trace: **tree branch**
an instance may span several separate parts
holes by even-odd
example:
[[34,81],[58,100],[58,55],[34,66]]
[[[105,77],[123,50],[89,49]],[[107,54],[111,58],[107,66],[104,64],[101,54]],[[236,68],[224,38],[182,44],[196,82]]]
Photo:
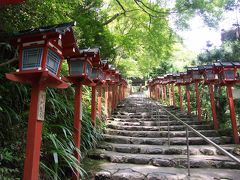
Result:
[[165,14],[167,15],[170,14],[169,11],[165,12],[158,11],[153,9],[148,6],[143,2],[141,1],[143,0],[135,0],[141,3],[144,7],[156,13]]
[[121,8],[123,11],[125,15],[126,11],[122,4],[121,4],[119,0],[116,0],[118,4]]
[[18,58],[15,57],[5,62],[0,64],[0,67],[10,64],[16,61],[18,61]]
[[[18,57],[18,50],[15,50],[14,57],[12,59],[8,59],[6,62],[2,63],[0,63],[0,67],[7,65],[19,60]],[[3,61],[5,61],[4,59]]]
[[111,19],[106,20],[103,24],[104,26],[107,25],[119,17],[123,15],[126,15],[126,13],[130,13],[131,12],[141,10],[139,9],[134,9],[132,10],[128,10],[130,11],[126,10],[126,11],[121,13],[117,13],[110,18]]
[[124,13],[117,13],[114,15],[109,19],[103,23],[104,26],[107,25],[116,19],[120,16],[126,14]]
[[152,17],[156,17],[158,16],[153,15],[147,11],[140,5],[138,0],[134,0],[134,1],[141,10],[147,14]]

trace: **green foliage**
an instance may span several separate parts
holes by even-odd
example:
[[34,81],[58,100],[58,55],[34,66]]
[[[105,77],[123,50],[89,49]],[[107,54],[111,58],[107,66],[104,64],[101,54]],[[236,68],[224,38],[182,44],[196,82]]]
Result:
[[[184,0],[177,0],[175,6],[171,8],[164,6],[162,1],[114,0],[115,1],[105,0],[43,0],[27,0],[25,3],[18,5],[1,8],[0,15],[0,60],[12,58],[14,53],[13,49],[6,44],[12,34],[20,30],[72,21],[76,21],[77,25],[74,29],[76,38],[80,47],[101,46],[101,57],[109,59],[125,76],[153,76],[184,68],[173,65],[178,57],[183,61],[192,62],[188,52],[183,56],[171,53],[176,49],[176,44],[179,40],[169,24],[169,17],[176,17],[179,27],[187,27],[188,20],[196,14],[200,14],[209,25],[213,26],[220,17],[225,3],[230,7],[232,6],[229,0],[214,0],[210,2],[203,0],[190,1]],[[88,150],[94,148],[97,141],[102,138],[100,131],[93,129],[90,120],[90,88],[84,86],[82,131],[81,136],[82,141],[80,150],[75,148],[73,141],[73,106],[74,88],[71,87],[66,90],[47,89],[46,115],[43,127],[40,176],[44,179],[65,179],[71,176],[72,169],[77,169],[84,177],[85,173],[73,155],[77,151],[83,157]],[[13,178],[18,178],[22,176],[22,173],[26,140],[27,123],[30,98],[30,87],[27,85],[23,85],[8,81],[4,78],[4,73],[16,70],[12,67],[1,67],[0,70],[0,129],[0,142],[1,164],[0,173],[4,173],[4,176],[11,174]],[[238,44],[225,45],[226,55],[229,59],[238,57],[239,48]],[[65,61],[62,68],[61,75],[66,75],[68,70],[67,64]],[[237,54],[231,57],[232,53],[226,48],[229,47]],[[219,100],[222,104],[224,101]],[[105,124],[101,124],[103,128]]]
[[[81,151],[75,148],[73,141],[73,109],[74,88],[72,87],[65,90],[47,89],[46,113],[44,122],[43,123],[42,140],[41,155],[41,163],[40,174],[42,178],[51,179],[57,175],[58,179],[62,179],[66,177],[71,177],[72,173],[71,169],[77,169],[82,174],[82,178],[86,175],[74,156],[74,152],[81,153],[82,158],[89,149],[94,148],[96,143],[102,136],[98,130],[94,130],[91,123],[90,110],[90,93],[89,88],[84,87],[83,94],[83,110]],[[15,70],[12,68],[1,68],[1,73],[0,80],[1,98],[0,115],[1,119],[0,124],[1,130],[0,135],[1,149],[0,147],[1,161],[1,168],[10,170],[4,174],[7,178],[10,171],[17,169],[17,171],[14,171],[12,177],[16,177],[22,177],[22,173],[24,158],[26,140],[27,124],[30,96],[30,88],[27,86],[8,81],[5,80],[4,73]],[[58,157],[58,164],[54,160],[53,154]]]
[[177,0],[175,8],[176,6],[177,17],[176,15],[177,20],[176,21],[180,28],[185,28],[189,26],[188,23],[189,20],[196,15],[196,14],[200,16],[207,25],[211,27],[215,27],[219,24],[218,23],[222,16],[223,12],[227,6],[230,1],[231,0],[213,0],[210,2],[206,0],[190,0],[192,1],[186,0]]

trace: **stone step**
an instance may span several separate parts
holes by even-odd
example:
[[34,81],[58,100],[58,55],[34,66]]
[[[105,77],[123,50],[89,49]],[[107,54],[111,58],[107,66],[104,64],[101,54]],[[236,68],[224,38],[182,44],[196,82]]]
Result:
[[[148,118],[149,119],[145,118],[140,119],[136,118],[131,118],[133,119],[127,118],[116,118],[112,117],[107,119],[113,121],[128,122],[140,122],[144,121],[148,122],[151,121],[149,122],[154,121],[166,121],[167,123],[168,119],[168,118],[163,117],[154,119]],[[199,123],[199,121],[191,118],[181,118],[181,120],[185,122],[186,121],[190,122],[194,122]],[[169,118],[169,121],[178,122],[177,120],[173,118]],[[206,121],[201,122],[203,123]]]
[[[141,114],[133,113],[121,113],[123,114],[119,113],[121,114],[117,113],[119,114],[113,114],[112,117],[121,118],[136,118],[140,119],[145,118],[147,119],[152,118],[165,118],[172,117],[166,113],[152,114],[151,115],[142,113]],[[175,113],[172,113],[175,115],[180,118],[194,118],[196,117],[192,117],[187,115],[179,115]]]
[[[124,121],[113,119],[115,120],[109,120],[108,119],[107,124],[122,125],[129,126],[133,125],[138,126],[166,126],[168,125],[168,121],[163,120],[147,121],[133,120],[135,121],[127,120],[129,121]],[[186,123],[190,125],[199,125],[203,124],[203,123],[196,121],[183,121]],[[177,121],[171,120],[169,120],[169,125],[182,125],[182,123]]]
[[234,169],[226,169],[200,168],[190,168],[191,177],[188,177],[188,173],[187,169],[180,168],[164,167],[158,167],[151,165],[140,165],[125,163],[117,164],[119,163],[102,163],[99,171],[95,174],[95,180],[185,180],[189,179],[196,180],[235,180],[239,179],[240,174],[240,170]]
[[[107,124],[106,127],[108,128],[120,130],[124,130],[137,131],[157,131],[161,130],[162,131],[166,131],[168,130],[168,126],[163,126],[159,127],[155,126],[125,126],[121,125]],[[212,128],[212,126],[210,125],[192,125],[193,128],[197,130],[211,130]],[[180,125],[178,126],[169,126],[171,132],[172,131],[182,131],[186,129],[184,125]]]
[[[111,151],[107,151],[99,149],[96,149],[93,153],[89,153],[89,157],[93,159],[104,159],[110,161],[108,162],[117,163],[123,163],[144,164],[150,164],[154,166],[163,167],[171,167],[186,168],[187,166],[187,156],[185,155],[162,155],[144,154],[140,154],[120,153]],[[237,163],[225,156],[220,156],[214,155],[216,156],[198,155],[191,155],[190,158],[190,167],[193,168],[223,168],[236,169],[240,169],[240,167],[238,163]]]
[[[106,143],[101,143],[97,146],[99,149],[103,149],[107,151],[113,151],[123,153],[133,153],[138,154],[136,153],[145,154],[167,154],[165,155],[177,154],[186,155],[187,153],[187,146],[185,145],[174,146],[174,145],[169,146],[167,145],[152,145],[126,144]],[[193,145],[189,146],[190,155],[210,155],[208,156],[217,155],[223,155],[222,152],[221,152],[214,147],[210,145]],[[238,151],[239,146],[232,144],[230,145],[221,145],[222,149],[223,148],[234,155],[240,155]]]
[[[157,145],[167,145],[168,143],[168,138],[155,138],[137,137],[122,136],[110,135],[104,134],[103,136],[105,141],[107,142],[125,144],[138,144]],[[232,140],[232,138],[230,137],[223,136],[221,137],[210,137],[208,138],[217,144],[230,144]],[[170,139],[170,144],[173,145],[186,145],[186,138],[184,137],[173,137],[171,138]],[[209,144],[205,141],[200,137],[189,137],[189,144],[192,145],[202,145]]]
[[[105,129],[105,134],[114,135],[126,136],[135,137],[168,137],[168,131],[131,131],[121,130],[109,129]],[[208,137],[215,137],[219,136],[217,132],[214,130],[200,130],[199,132]],[[184,131],[170,131],[169,134],[170,137],[186,137],[186,132]],[[190,131],[189,132],[189,137],[198,137],[194,132]]]

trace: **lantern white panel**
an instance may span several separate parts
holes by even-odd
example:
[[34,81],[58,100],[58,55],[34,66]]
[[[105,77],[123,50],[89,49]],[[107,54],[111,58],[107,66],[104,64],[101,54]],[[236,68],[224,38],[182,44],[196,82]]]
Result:
[[52,73],[56,75],[57,74],[61,59],[61,57],[56,53],[50,49],[48,50],[47,59],[46,66],[48,70]]
[[225,79],[226,79],[230,80],[228,79],[233,80],[235,79],[234,73],[234,69],[230,69],[228,70],[224,70]]
[[75,60],[71,60],[70,63],[70,75],[74,76],[75,75],[82,75],[84,72],[84,61]]
[[97,68],[93,68],[92,70],[91,77],[93,79],[98,79],[99,77],[98,78],[99,74],[99,70]]
[[88,63],[86,65],[86,74],[89,76],[87,77],[91,77],[92,70],[92,66]]
[[23,49],[22,54],[22,68],[23,70],[34,69],[38,69],[36,68],[41,67],[41,64],[43,52],[43,48],[26,48],[28,49]]

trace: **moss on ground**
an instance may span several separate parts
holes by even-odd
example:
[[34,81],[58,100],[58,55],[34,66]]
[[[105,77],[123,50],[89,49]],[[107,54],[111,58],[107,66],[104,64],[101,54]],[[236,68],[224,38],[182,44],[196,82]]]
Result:
[[82,162],[83,162],[83,166],[82,166],[84,170],[85,170],[87,174],[85,178],[86,179],[94,179],[94,176],[96,172],[100,170],[100,165],[107,162],[106,160],[94,160],[86,157]]

